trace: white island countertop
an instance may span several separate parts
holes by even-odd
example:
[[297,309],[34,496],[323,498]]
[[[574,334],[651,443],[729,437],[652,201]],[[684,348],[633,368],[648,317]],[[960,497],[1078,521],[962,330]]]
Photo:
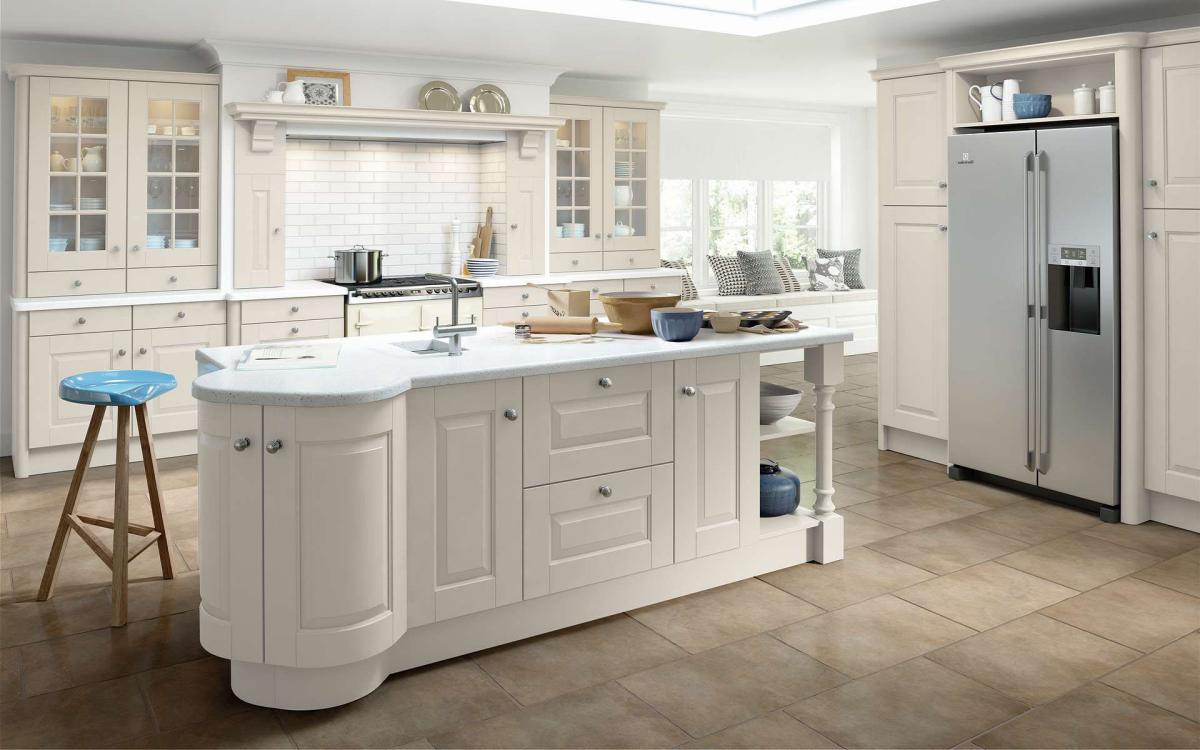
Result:
[[[413,388],[480,381],[707,356],[787,350],[850,341],[853,334],[848,330],[814,327],[795,333],[760,335],[745,333],[719,334],[705,328],[692,342],[668,342],[653,336],[611,335],[586,343],[520,343],[510,327],[482,327],[476,335],[463,337],[464,355],[453,357],[442,354],[416,354],[396,344],[430,340],[430,332],[339,339],[333,342],[342,345],[337,367],[292,370],[244,371],[235,368],[253,346],[241,346],[199,349],[196,354],[201,375],[193,382],[192,396],[204,402],[275,406],[340,406],[388,399]],[[325,340],[308,343],[327,344]]]

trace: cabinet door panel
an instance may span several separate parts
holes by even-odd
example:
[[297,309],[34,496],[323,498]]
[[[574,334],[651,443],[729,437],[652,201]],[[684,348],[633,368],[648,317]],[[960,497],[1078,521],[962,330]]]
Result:
[[234,283],[238,287],[283,286],[285,275],[284,224],[285,196],[285,177],[282,171],[278,174],[247,174],[239,173],[235,175],[234,264]]
[[1145,219],[1147,233],[1157,233],[1157,237],[1145,241],[1146,296],[1146,485],[1148,489],[1200,501],[1200,295],[1200,211],[1147,210]]
[[937,438],[947,438],[948,384],[948,249],[946,225],[947,216],[945,208],[885,207],[881,211],[879,317],[880,423]]
[[529,599],[631,574],[670,564],[672,560],[673,470],[669,464],[656,466],[549,485],[526,490],[524,516],[525,598]]
[[[58,397],[59,382],[66,377],[85,372],[130,368],[131,336],[129,330],[120,332],[30,337],[29,386],[29,444],[31,448],[82,443],[94,407],[64,401]],[[114,409],[109,409],[100,433],[100,439],[111,439],[116,436],[113,418]]]
[[554,212],[551,245],[551,252],[572,252],[601,251],[603,244],[605,202],[612,199],[605,193],[604,128],[603,107],[551,104],[550,115],[567,119],[555,134],[554,162],[551,167],[554,176],[552,204]]
[[[658,196],[659,174],[659,111],[653,110],[610,108],[605,106],[604,111],[604,213],[604,250],[625,252],[644,250],[658,252],[660,242]],[[611,268],[606,261],[605,270]]]
[[942,73],[880,81],[877,88],[879,120],[879,190],[881,203],[885,205],[946,205],[947,156],[946,149],[947,120],[945,78]]
[[[409,465],[420,468],[409,476],[409,624],[413,626],[452,618],[521,600],[520,511],[521,385],[518,379],[419,389],[409,394],[409,436],[421,436],[408,442]],[[514,419],[505,418],[504,411],[513,410]]]
[[191,385],[197,373],[195,353],[198,348],[225,346],[225,325],[211,325],[141,330],[133,332],[133,366],[137,369],[156,370],[174,375],[178,384],[175,389],[154,399],[147,404],[153,431],[157,433],[179,432],[195,429],[197,425],[197,403],[191,393]]
[[546,228],[545,179],[540,177],[510,177],[507,181],[507,201],[505,207],[507,226],[503,228],[505,243],[505,273],[512,275],[540,273],[544,271],[547,236]]
[[1200,42],[1147,49],[1143,53],[1143,84],[1144,130],[1143,145],[1144,207],[1151,208],[1200,209]]

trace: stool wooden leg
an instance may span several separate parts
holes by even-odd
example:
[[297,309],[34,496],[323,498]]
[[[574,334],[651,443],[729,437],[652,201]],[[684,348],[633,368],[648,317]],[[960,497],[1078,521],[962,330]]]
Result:
[[112,625],[116,627],[125,625],[127,621],[128,562],[129,460],[128,452],[130,432],[129,414],[130,406],[118,407],[116,445],[116,472],[114,506],[112,557],[112,590],[113,608]]
[[68,517],[74,510],[80,489],[91,459],[106,409],[102,404],[94,407],[93,411],[56,532],[37,596],[37,601],[46,601],[52,594],[55,580],[70,529]]
[[146,404],[139,404],[135,408],[139,436],[154,526],[160,534],[157,542],[163,579],[173,579],[173,571],[158,482],[158,473],[152,433],[150,429]]

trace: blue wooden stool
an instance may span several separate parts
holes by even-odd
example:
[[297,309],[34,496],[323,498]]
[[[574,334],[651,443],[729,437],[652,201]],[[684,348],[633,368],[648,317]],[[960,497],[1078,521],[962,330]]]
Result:
[[[171,579],[173,575],[158,483],[156,458],[145,403],[177,386],[175,376],[160,372],[141,370],[116,370],[82,373],[68,377],[60,383],[59,395],[64,400],[94,407],[44,573],[37,599],[42,602],[50,597],[69,531],[74,530],[93,551],[109,566],[112,572],[113,626],[124,626],[127,621],[127,597],[128,563],[152,545],[157,544],[164,579]],[[117,407],[116,467],[114,517],[110,519],[76,514],[75,505],[93,452],[106,410],[110,406]],[[131,406],[135,410],[154,527],[129,522],[128,460]],[[89,526],[113,529],[113,542],[111,551]],[[129,534],[137,535],[142,539],[130,549]]]

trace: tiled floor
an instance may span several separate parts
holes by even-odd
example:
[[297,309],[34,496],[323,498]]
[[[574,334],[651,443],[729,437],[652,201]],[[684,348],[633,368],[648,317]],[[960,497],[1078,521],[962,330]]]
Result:
[[[301,713],[269,711],[241,703],[228,690],[228,663],[204,654],[197,640],[198,575],[194,460],[162,462],[178,577],[156,581],[152,554],[136,561],[128,628],[110,630],[106,568],[72,538],[56,597],[47,603],[32,602],[68,479],[62,474],[19,481],[2,476],[0,560],[0,747],[98,746],[179,747],[1199,747],[1200,739],[1200,536],[1160,525],[1101,525],[1095,517],[978,484],[951,481],[935,465],[875,450],[875,357],[850,359],[836,418],[836,502],[846,520],[847,559],[827,566],[805,565],[396,676],[369,697],[333,710]],[[764,443],[764,453],[812,480],[813,446],[809,436]],[[84,494],[89,507],[104,508],[112,477],[110,469],[94,471]],[[801,366],[766,367],[765,379],[802,385]],[[796,414],[811,417],[810,399]]]

